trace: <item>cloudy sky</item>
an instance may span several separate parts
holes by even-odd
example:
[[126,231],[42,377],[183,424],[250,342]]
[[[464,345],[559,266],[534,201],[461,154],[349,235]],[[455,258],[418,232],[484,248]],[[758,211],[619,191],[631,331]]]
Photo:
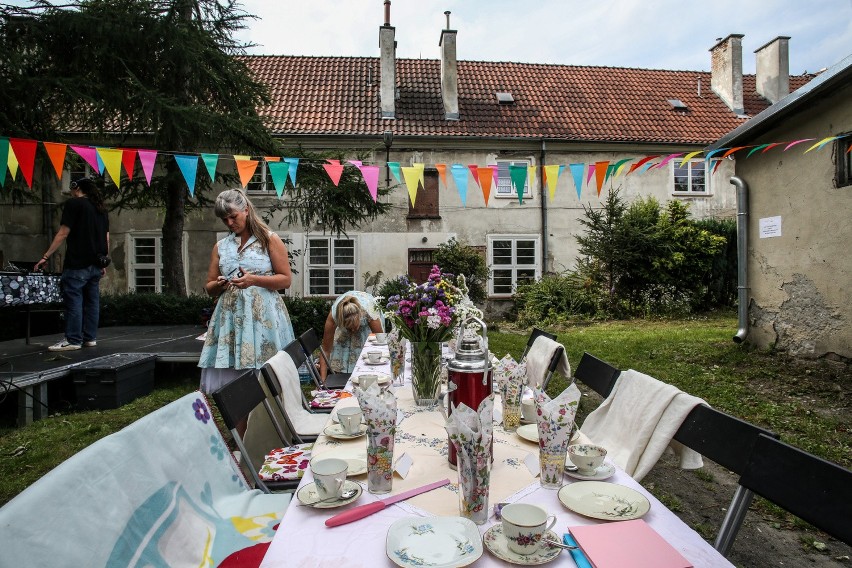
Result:
[[[458,31],[458,57],[463,60],[502,61],[692,70],[710,70],[709,50],[719,39],[731,34],[743,34],[743,65],[745,73],[754,73],[754,50],[778,36],[790,36],[790,74],[815,71],[834,64],[852,53],[852,0],[715,0],[709,3],[686,0],[392,0],[391,23],[396,29],[397,57],[438,59],[440,31],[445,27],[444,11],[451,11],[451,28]],[[255,54],[343,56],[378,56],[378,28],[383,22],[383,0],[241,0],[244,10],[259,17],[240,38],[258,44],[248,51]]]

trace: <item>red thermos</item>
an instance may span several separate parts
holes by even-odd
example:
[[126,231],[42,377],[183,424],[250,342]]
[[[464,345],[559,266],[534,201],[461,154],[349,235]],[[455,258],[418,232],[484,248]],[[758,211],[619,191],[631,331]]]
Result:
[[[487,397],[492,394],[492,369],[489,352],[487,348],[487,327],[483,321],[473,316],[469,316],[460,326],[460,332],[456,342],[456,351],[453,359],[448,362],[448,402],[447,415],[452,414],[452,409],[462,403],[474,410],[478,410],[480,403]],[[481,337],[468,334],[466,337],[464,331],[469,321],[476,321],[482,331]],[[453,444],[449,441],[449,462],[454,469],[457,463],[456,450]]]

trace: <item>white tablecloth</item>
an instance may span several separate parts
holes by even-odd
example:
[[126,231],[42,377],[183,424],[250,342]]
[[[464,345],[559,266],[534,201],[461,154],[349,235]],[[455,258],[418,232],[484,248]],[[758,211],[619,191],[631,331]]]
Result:
[[[261,566],[265,568],[294,566],[340,568],[396,566],[385,554],[385,541],[388,527],[396,520],[409,516],[458,516],[457,473],[449,468],[446,458],[447,441],[442,418],[438,410],[424,411],[414,408],[410,382],[393,388],[396,392],[401,412],[396,439],[395,460],[406,451],[415,461],[406,479],[394,476],[392,495],[440,479],[449,478],[452,484],[390,506],[382,511],[359,521],[333,528],[324,526],[325,519],[347,508],[318,510],[303,506],[294,498],[287,510]],[[569,526],[595,524],[601,522],[581,516],[566,509],[557,499],[557,491],[542,488],[523,463],[528,454],[537,452],[537,446],[495,426],[495,455],[489,504],[520,501],[539,505],[558,517],[554,530],[560,536]],[[698,568],[733,566],[687,525],[623,471],[618,470],[609,481],[635,489],[647,497],[651,503],[651,510],[642,518]],[[316,456],[330,451],[351,454],[366,450],[365,438],[341,442],[321,436],[313,450]],[[353,372],[353,376],[370,372],[390,373],[389,366],[368,366],[362,360]],[[355,478],[365,486],[363,494],[351,507],[371,502],[388,496],[375,496],[366,491],[366,476]],[[493,557],[486,549],[476,566],[508,566],[505,562]],[[488,522],[478,528],[482,534],[497,521],[492,512]],[[573,563],[565,551],[555,562]],[[302,480],[302,486],[313,481],[309,471]],[[357,404],[353,399],[345,399],[341,404]],[[365,349],[376,349],[369,342]],[[572,479],[566,476],[565,483],[572,483]]]

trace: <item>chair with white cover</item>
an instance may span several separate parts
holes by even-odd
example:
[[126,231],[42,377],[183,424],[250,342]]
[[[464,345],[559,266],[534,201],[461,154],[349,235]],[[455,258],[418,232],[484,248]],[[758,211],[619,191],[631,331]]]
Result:
[[536,327],[534,327],[529,336],[523,352],[521,356],[521,360],[525,357],[538,337],[543,336],[555,341],[557,340],[557,334],[552,334]]
[[558,371],[565,377],[571,377],[571,369],[564,346],[547,336],[550,334],[541,333],[537,335],[525,356],[527,384],[531,387],[539,385],[542,389],[546,388],[554,373]]

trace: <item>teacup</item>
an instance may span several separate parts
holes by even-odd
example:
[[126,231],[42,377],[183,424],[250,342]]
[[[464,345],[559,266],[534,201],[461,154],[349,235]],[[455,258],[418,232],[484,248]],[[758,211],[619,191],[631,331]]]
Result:
[[330,458],[311,463],[311,468],[315,482],[317,493],[320,501],[330,500],[336,498],[340,498],[346,479],[348,471],[348,463],[344,460],[336,458]]
[[338,409],[337,416],[340,424],[344,432],[349,435],[354,435],[359,433],[363,414],[360,407],[354,406],[352,407],[346,407]]
[[536,409],[534,400],[530,398],[526,399],[522,399],[521,406],[522,416],[525,422],[532,423],[536,423]]
[[380,362],[382,352],[377,350],[367,351],[367,359],[369,363],[376,364]]
[[375,336],[375,343],[378,345],[383,345],[387,344],[387,334],[385,333],[376,333]]
[[542,508],[534,505],[522,503],[514,503],[503,506],[500,513],[502,519],[503,533],[507,540],[508,549],[523,556],[535,553],[540,547],[544,534],[554,526],[556,519],[555,515],[550,515]]
[[363,390],[367,390],[370,386],[378,381],[378,375],[374,374],[362,374],[358,376],[358,386]]
[[588,444],[576,444],[568,446],[568,456],[570,460],[578,469],[578,473],[582,475],[594,475],[597,469],[602,463],[608,451],[604,447]]

